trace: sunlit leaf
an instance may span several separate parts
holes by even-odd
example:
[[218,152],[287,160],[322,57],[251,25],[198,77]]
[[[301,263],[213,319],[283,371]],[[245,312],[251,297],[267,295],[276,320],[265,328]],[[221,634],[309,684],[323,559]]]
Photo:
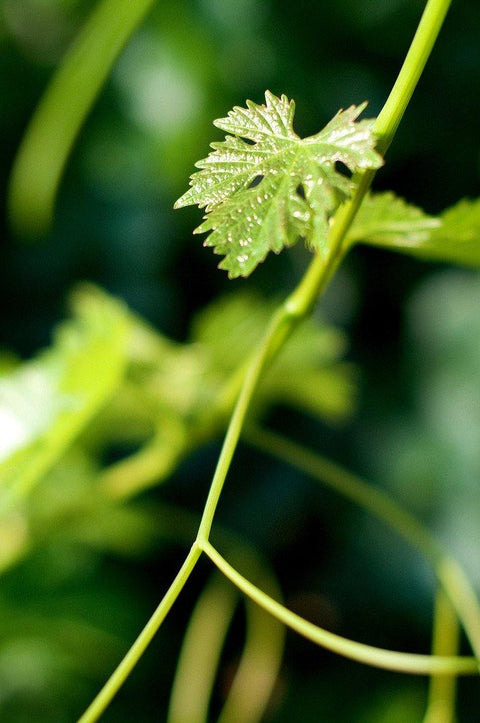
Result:
[[293,131],[294,102],[283,95],[279,98],[266,90],[264,106],[247,101],[247,108],[235,107],[226,118],[215,121],[215,125],[229,133],[223,142],[212,144],[213,152],[195,165],[202,170],[191,175],[190,188],[176,203],[176,207],[195,204],[206,209],[206,216],[196,232],[212,231],[204,245],[215,247],[215,253],[226,256],[219,267],[228,270],[230,277],[248,276],[270,251],[277,253],[301,239],[312,249],[322,250],[326,242],[329,218],[340,202],[351,194],[355,184],[350,178],[339,171],[337,164],[342,163],[352,173],[369,168],[378,168],[383,161],[374,149],[373,122],[369,120],[355,122],[365,105],[351,107],[338,113],[322,131],[303,140]]

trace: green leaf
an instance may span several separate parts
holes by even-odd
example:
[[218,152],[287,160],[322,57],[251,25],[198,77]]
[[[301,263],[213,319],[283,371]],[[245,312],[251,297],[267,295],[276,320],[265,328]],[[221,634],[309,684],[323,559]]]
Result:
[[[352,412],[355,389],[353,367],[342,360],[347,345],[343,333],[309,318],[302,325],[265,376],[257,393],[256,406],[262,408],[273,403],[283,403],[315,414],[331,422],[340,421]],[[226,379],[238,365],[238,359],[248,359],[248,355],[253,352],[262,336],[271,314],[276,305],[275,301],[268,302],[253,294],[239,293],[216,301],[197,316],[192,331],[192,340],[209,352],[211,359],[212,379]]]
[[346,236],[346,243],[351,244],[361,242],[398,251],[410,252],[429,240],[434,230],[441,226],[441,221],[424,213],[421,209],[390,192],[367,194]]
[[433,217],[426,214],[419,208],[407,202],[390,192],[367,195],[346,237],[346,243],[352,244],[361,242],[416,256],[428,260],[480,266],[480,199],[472,200],[462,200],[457,204],[443,212],[439,217]]
[[190,177],[190,188],[175,204],[176,208],[192,204],[206,208],[204,222],[196,229],[196,233],[212,231],[204,245],[215,247],[215,253],[226,256],[219,266],[229,271],[229,277],[248,276],[271,250],[276,253],[302,239],[309,248],[321,251],[325,248],[329,219],[339,203],[351,194],[355,186],[353,180],[339,171],[336,164],[341,163],[352,173],[381,166],[383,161],[374,148],[373,122],[369,120],[355,122],[366,104],[339,112],[321,132],[302,140],[293,130],[294,102],[283,95],[279,98],[266,90],[264,106],[247,101],[247,108],[235,107],[226,118],[215,121],[216,126],[228,132],[225,141],[212,144],[213,152],[195,165],[201,169]]
[[475,266],[480,266],[480,199],[472,200],[464,199],[442,213],[440,217],[441,225],[432,232],[428,240],[418,247],[418,254],[424,258]]
[[121,379],[126,358],[126,346],[128,326],[127,313],[120,304],[95,290],[84,288],[73,297],[74,319],[61,325],[57,331],[52,348],[0,379],[0,509],[5,510],[11,502],[20,495],[28,493],[37,481],[50,469],[117,387]]

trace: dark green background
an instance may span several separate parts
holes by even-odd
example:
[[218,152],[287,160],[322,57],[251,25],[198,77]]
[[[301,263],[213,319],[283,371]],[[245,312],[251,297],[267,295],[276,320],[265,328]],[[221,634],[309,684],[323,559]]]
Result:
[[[216,268],[217,259],[190,233],[201,217],[197,209],[173,211],[173,202],[185,189],[194,161],[205,156],[209,142],[222,136],[210,123],[247,98],[261,103],[265,88],[296,99],[296,131],[302,136],[318,131],[339,108],[368,99],[367,115],[377,115],[395,79],[424,4],[416,0],[324,0],[316,3],[251,0],[188,0],[157,4],[123,53],[77,141],[60,190],[54,227],[47,237],[34,243],[13,236],[4,217],[0,253],[1,347],[26,357],[48,344],[53,325],[64,316],[66,295],[75,281],[89,279],[122,298],[164,332],[182,341],[194,311],[233,286],[275,293],[292,288],[309,259],[301,248],[267,260],[251,279],[231,281]],[[343,327],[351,337],[350,357],[360,369],[359,409],[354,420],[340,431],[280,409],[269,421],[387,487],[436,529],[479,582],[480,373],[480,282],[475,272],[446,269],[379,251],[358,248],[346,264],[322,303],[325,317]],[[389,648],[428,650],[432,583],[429,574],[401,542],[342,501],[294,473],[242,448],[236,459],[219,512],[221,520],[250,539],[269,557],[280,579],[288,605],[339,633]],[[375,186],[389,188],[432,213],[480,191],[480,3],[456,1]],[[421,719],[425,681],[372,670],[335,658],[289,633],[282,675],[268,721],[408,722]],[[0,180],[4,199],[8,174],[25,126],[63,53],[94,3],[77,0],[2,0],[0,20]],[[72,606],[83,615],[97,615],[105,626],[129,642],[154,606],[177,568],[183,552],[164,547],[133,563],[107,556],[73,562],[64,582]],[[207,571],[202,566],[148,654],[104,720],[162,721],[182,628]],[[72,721],[103,681],[108,670],[74,670],[59,662],[51,685],[22,688],[0,700],[0,719],[11,721]],[[218,450],[214,444],[184,464],[161,496],[200,511]],[[5,582],[47,608],[56,587],[35,578],[35,559]],[[459,721],[478,721],[478,681],[461,682]],[[8,660],[8,639],[0,652],[0,678]],[[241,621],[225,659],[234,660]],[[226,673],[217,688],[214,706],[221,700]]]

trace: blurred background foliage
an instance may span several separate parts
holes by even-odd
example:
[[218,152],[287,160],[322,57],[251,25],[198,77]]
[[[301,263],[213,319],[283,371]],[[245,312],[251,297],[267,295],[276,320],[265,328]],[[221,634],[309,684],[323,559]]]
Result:
[[[218,450],[219,420],[214,441],[164,463],[173,474],[162,489],[148,489],[125,505],[99,504],[92,492],[106,463],[112,468],[153,432],[148,414],[130,416],[127,433],[113,423],[132,409],[132,396],[149,390],[148,402],[172,420],[171,401],[154,392],[168,390],[189,420],[206,406],[228,370],[239,308],[250,320],[257,296],[275,297],[294,286],[308,260],[300,247],[267,261],[250,280],[230,282],[216,267],[217,260],[191,233],[201,214],[195,209],[172,212],[173,202],[185,189],[193,164],[219,135],[210,122],[247,98],[261,102],[265,88],[297,100],[296,129],[302,136],[315,132],[340,108],[369,99],[368,116],[379,112],[399,68],[424,4],[419,0],[288,2],[281,0],[177,0],[155,5],[120,56],[76,142],[61,185],[53,228],[41,239],[32,240],[12,231],[4,214],[0,252],[2,374],[50,343],[53,330],[65,316],[67,296],[78,281],[91,281],[127,304],[132,311],[95,291],[78,292],[75,318],[56,337],[77,372],[55,361],[55,351],[33,363],[43,382],[21,376],[41,412],[73,416],[83,436],[28,495],[13,503],[1,529],[0,646],[0,719],[7,721],[72,721],[90,700],[140,629],[174,575],[203,504]],[[262,411],[269,423],[385,486],[432,527],[467,567],[478,587],[480,439],[480,279],[475,272],[441,267],[373,249],[357,249],[337,276],[321,306],[321,316],[340,330],[327,333],[327,358],[336,365],[349,338],[348,364],[341,363],[340,409],[347,412],[354,377],[358,385],[357,412],[346,422],[326,411],[305,386],[303,409],[290,410],[288,388],[265,398]],[[384,528],[294,471],[242,446],[238,452],[219,510],[219,522],[257,547],[275,569],[287,604],[297,612],[338,633],[387,647],[426,651],[429,645],[432,579],[419,559]],[[480,196],[480,4],[470,0],[453,5],[440,39],[376,183],[376,190],[390,188],[433,214],[463,197]],[[400,722],[421,720],[426,681],[365,668],[337,658],[288,633],[284,663],[264,720]],[[0,180],[4,199],[12,161],[30,117],[58,63],[95,4],[89,0],[2,0],[0,18],[1,145]],[[205,563],[195,574],[152,646],[105,717],[105,721],[163,721],[185,624],[210,571]],[[61,408],[49,408],[41,390],[68,375],[72,386],[85,363],[94,377],[108,369],[123,335],[130,340],[116,373],[126,375],[122,393],[108,406],[93,388],[83,411],[70,408],[68,383]],[[225,650],[212,704],[212,721],[221,706],[238,659],[244,621],[239,614]],[[478,713],[476,680],[460,683],[459,721],[476,721]],[[197,313],[216,298],[235,289],[248,294],[227,308],[227,320]],[[224,343],[205,358],[199,342],[216,328]],[[167,364],[159,370],[147,355],[160,345]],[[84,310],[91,298],[102,298],[102,312]],[[201,377],[203,400],[187,396]],[[178,428],[171,424],[173,450],[178,442]],[[293,377],[296,361],[292,352],[287,377]],[[32,413],[31,433],[42,435],[39,427]]]

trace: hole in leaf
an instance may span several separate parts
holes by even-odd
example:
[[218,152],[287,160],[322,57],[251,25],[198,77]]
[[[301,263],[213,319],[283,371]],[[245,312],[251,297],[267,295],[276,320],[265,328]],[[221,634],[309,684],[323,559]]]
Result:
[[256,142],[254,140],[247,138],[242,137],[241,139],[245,144],[250,145],[255,145]]
[[305,189],[303,185],[304,184],[299,184],[296,189],[296,192],[299,197],[303,199],[307,198],[306,197]]
[[258,186],[261,182],[263,180],[264,176],[259,174],[252,180],[248,186],[249,189]]
[[347,178],[351,178],[353,174],[352,173],[348,167],[342,162],[340,161],[335,162],[335,167],[336,171]]

